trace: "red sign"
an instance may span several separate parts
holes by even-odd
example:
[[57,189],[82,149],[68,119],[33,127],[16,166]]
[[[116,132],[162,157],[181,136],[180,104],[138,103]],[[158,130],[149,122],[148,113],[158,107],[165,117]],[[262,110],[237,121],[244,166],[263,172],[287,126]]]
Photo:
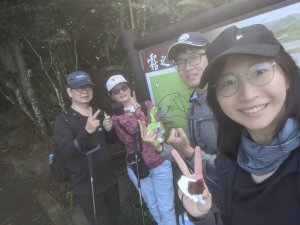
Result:
[[170,62],[167,58],[167,54],[169,46],[173,43],[170,42],[166,42],[161,44],[150,47],[141,51],[140,52],[140,58],[143,69],[145,73],[157,71],[173,67],[172,62]]

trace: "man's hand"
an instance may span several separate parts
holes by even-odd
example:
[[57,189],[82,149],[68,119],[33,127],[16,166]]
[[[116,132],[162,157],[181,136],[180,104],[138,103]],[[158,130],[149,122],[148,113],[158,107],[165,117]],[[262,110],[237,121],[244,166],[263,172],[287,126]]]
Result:
[[96,114],[92,114],[92,109],[90,106],[89,110],[89,114],[87,122],[85,128],[87,132],[91,134],[95,132],[96,128],[100,126],[100,120],[97,119],[98,114],[99,116],[100,110],[98,110],[94,113]]
[[[207,215],[211,208],[212,204],[212,197],[208,189],[205,184],[205,188],[202,194],[202,197],[205,202],[205,204],[199,203],[201,202],[196,202],[187,196],[179,189],[178,193],[179,199],[183,201],[182,202],[185,208],[189,213],[190,214],[195,217],[199,217],[203,218]],[[202,163],[201,150],[198,146],[195,149],[195,159],[194,157],[195,163],[195,173],[191,174],[188,168],[185,163],[176,150],[172,150],[171,153],[182,172],[184,176],[196,180],[203,179],[202,167]]]
[[111,116],[107,115],[104,111],[104,116],[103,125],[104,129],[109,132],[110,131],[112,130],[112,120]]
[[187,136],[182,128],[172,128],[168,139],[167,142],[169,144],[175,149],[183,154],[188,159],[192,157],[194,153],[194,149],[190,146],[190,143]]

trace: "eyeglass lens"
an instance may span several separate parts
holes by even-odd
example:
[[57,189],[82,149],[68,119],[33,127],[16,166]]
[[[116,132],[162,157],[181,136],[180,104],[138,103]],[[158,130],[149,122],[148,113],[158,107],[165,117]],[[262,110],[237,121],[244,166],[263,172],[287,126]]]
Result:
[[93,86],[88,85],[86,86],[81,86],[77,88],[75,88],[76,91],[80,93],[82,93],[85,89],[85,91],[89,92],[93,90]]
[[129,87],[127,85],[123,85],[123,86],[117,89],[114,89],[110,92],[114,95],[116,95],[120,94],[121,91],[125,92],[126,91],[127,91]]
[[[262,86],[267,84],[268,83],[273,79],[274,75],[274,71],[273,66],[276,62],[262,62],[254,64],[253,65],[249,67],[246,74],[248,80],[253,84],[258,86]],[[227,97],[231,96],[237,92],[238,90],[240,76],[244,74],[243,73],[236,75],[238,74],[232,73],[226,73],[222,75],[221,75],[217,81],[215,87],[217,92],[220,96]]]
[[185,69],[187,62],[190,66],[194,66],[200,64],[201,60],[201,55],[203,54],[194,54],[192,55],[186,59],[184,60],[178,60],[174,61],[174,63],[176,70],[180,71],[184,69]]

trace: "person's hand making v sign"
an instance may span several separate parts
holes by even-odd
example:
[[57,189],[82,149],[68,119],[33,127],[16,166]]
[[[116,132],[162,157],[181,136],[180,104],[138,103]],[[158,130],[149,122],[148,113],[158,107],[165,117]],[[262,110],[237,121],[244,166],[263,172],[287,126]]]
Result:
[[113,127],[112,123],[112,119],[111,116],[107,115],[104,111],[104,116],[103,125],[104,129],[109,132],[110,131],[111,131]]
[[[186,190],[183,191],[179,187],[178,196],[179,194],[179,199],[181,199],[184,206],[188,213],[194,217],[200,218],[204,218],[209,212],[211,208],[212,204],[212,197],[207,187],[203,181],[204,189],[203,191],[202,196],[204,203],[197,201],[196,201],[184,194],[184,191],[186,192]],[[185,177],[192,179],[196,181],[201,179],[203,180],[202,165],[201,149],[197,146],[195,149],[195,158],[194,156],[195,164],[195,171],[192,175],[184,161],[176,150],[172,150],[171,153],[176,161],[180,169]]]
[[138,120],[141,136],[143,142],[147,143],[158,152],[161,152],[162,150],[162,146],[157,140],[157,136],[156,132],[151,131],[147,131],[147,127],[144,121],[142,121]]
[[134,114],[137,116],[139,116],[141,112],[141,106],[137,101],[135,91],[133,91],[133,92],[132,96],[133,95],[131,99],[132,99],[132,103],[134,110]]
[[91,134],[94,133],[98,126],[99,127],[100,125],[100,120],[98,119],[97,118],[100,112],[100,110],[97,110],[93,115],[92,109],[90,106],[89,111],[87,122],[85,128],[87,132]]

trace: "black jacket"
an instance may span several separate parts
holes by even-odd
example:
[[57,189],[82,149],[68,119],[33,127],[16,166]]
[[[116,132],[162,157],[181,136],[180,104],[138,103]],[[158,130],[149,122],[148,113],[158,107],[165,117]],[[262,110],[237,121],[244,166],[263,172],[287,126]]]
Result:
[[[66,112],[61,112],[58,116],[55,123],[55,143],[59,153],[57,157],[61,157],[64,161],[68,170],[71,184],[73,191],[78,195],[87,195],[91,194],[91,182],[89,174],[88,163],[87,157],[85,153],[100,144],[100,149],[92,154],[92,162],[94,182],[94,187],[95,193],[100,193],[106,190],[112,186],[117,182],[117,178],[109,150],[107,149],[106,140],[113,141],[115,137],[114,133],[109,133],[101,126],[92,134],[90,134],[84,129],[87,121],[87,117],[83,116],[73,109],[69,107]],[[99,118],[102,124],[103,118]]]
[[[230,159],[221,154],[216,160],[216,168],[219,176],[220,188],[221,204],[221,208],[213,206],[212,210],[207,217],[202,220],[197,220],[197,218],[190,217],[194,224],[200,225],[228,225],[232,224],[231,218],[233,206],[232,201],[234,193],[233,190],[235,176],[238,170],[238,166],[235,160]],[[290,154],[289,158],[285,160],[277,171],[279,173],[274,172],[274,176],[279,177],[284,185],[287,185],[287,187],[292,187],[288,185],[293,185],[294,188],[289,190],[297,191],[295,195],[291,196],[291,193],[285,193],[286,196],[285,199],[293,198],[297,202],[300,198],[300,147],[298,147]],[[273,212],[273,217],[278,219],[272,222],[273,218],[268,218],[268,224],[299,224],[299,214],[297,213],[293,213],[287,202],[283,203],[281,202],[286,210],[278,212]],[[285,171],[287,171],[286,173],[291,176],[289,173],[294,173],[295,178],[293,182],[288,181],[281,178],[285,175]],[[277,217],[275,216],[283,217],[283,213],[285,217],[294,218],[292,222],[281,223]],[[298,211],[300,206],[300,202],[298,202],[298,207],[292,209]],[[263,220],[264,218],[258,218],[262,224],[266,224]],[[248,222],[253,218],[244,218],[242,219]],[[275,190],[274,185],[272,187],[275,194],[277,190]],[[280,199],[277,194],[274,198]],[[299,185],[297,187],[298,191],[295,189],[295,185]],[[254,207],[252,204],[251,206],[247,203],[250,207]],[[265,186],[269,185],[267,183]]]

